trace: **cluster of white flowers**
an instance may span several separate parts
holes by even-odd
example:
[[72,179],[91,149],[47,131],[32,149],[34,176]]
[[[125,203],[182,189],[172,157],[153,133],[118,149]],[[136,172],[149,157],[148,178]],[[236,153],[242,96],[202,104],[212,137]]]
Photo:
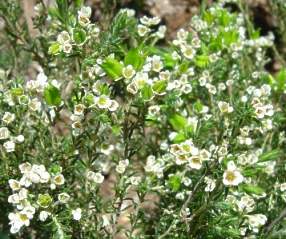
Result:
[[[142,16],[144,17],[140,18],[140,23],[142,23],[138,25],[138,33],[140,37],[143,37],[147,35],[148,33],[152,32],[152,27],[153,27],[159,24],[161,20],[159,17],[152,17],[150,18],[146,16]],[[166,30],[166,26],[162,25],[163,26],[159,26],[158,31],[154,32],[152,35],[155,37],[160,38],[158,39],[164,38]]]
[[[8,202],[12,204],[16,207],[16,211],[9,214],[9,218],[11,227],[11,233],[16,233],[24,226],[30,226],[30,220],[34,218],[34,214],[35,214],[37,210],[48,209],[51,205],[53,201],[52,197],[48,193],[42,194],[34,195],[33,190],[29,192],[28,188],[32,187],[33,184],[46,184],[50,183],[50,188],[53,189],[64,184],[64,177],[61,173],[61,168],[59,167],[58,173],[49,173],[46,169],[44,165],[31,164],[27,162],[19,165],[19,168],[22,174],[21,180],[9,179],[9,185],[13,192],[13,194],[8,197]],[[44,222],[52,213],[48,211],[44,210],[39,212],[39,219]],[[67,193],[59,193],[58,198],[59,202],[66,203],[69,196]],[[35,197],[38,201],[33,201]]]
[[3,143],[3,146],[8,153],[16,151],[15,150],[15,143],[23,143],[25,139],[23,135],[13,136],[11,134],[8,127],[5,127],[12,123],[15,119],[15,114],[14,114],[10,112],[5,112],[1,120],[5,126],[1,127],[0,128],[0,140],[8,140]]
[[189,139],[179,144],[172,144],[170,147],[170,152],[174,155],[176,160],[176,164],[180,165],[183,164],[188,163],[188,166],[192,169],[200,170],[203,165],[203,162],[211,160],[211,156],[210,152],[205,149],[200,150],[193,144],[192,140]]
[[88,171],[86,175],[86,177],[89,181],[99,184],[103,183],[104,180],[104,176],[100,173],[98,172],[96,173],[92,171]]
[[257,119],[261,120],[262,119],[268,116],[270,117],[273,116],[274,112],[273,105],[268,103],[267,104],[269,95],[270,97],[271,92],[271,88],[269,85],[265,84],[260,87],[262,88],[255,88],[254,86],[250,86],[247,88],[247,92],[249,95],[249,97],[252,97],[251,102],[252,107],[253,105],[255,116],[256,114]]

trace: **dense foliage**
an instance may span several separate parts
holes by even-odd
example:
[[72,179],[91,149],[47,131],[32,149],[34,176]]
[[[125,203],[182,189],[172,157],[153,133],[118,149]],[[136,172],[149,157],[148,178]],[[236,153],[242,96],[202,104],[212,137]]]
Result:
[[[6,47],[1,49],[0,100],[0,189],[0,228],[14,238],[131,238],[285,238],[286,232],[285,216],[286,188],[285,165],[285,111],[283,102],[285,89],[286,71],[282,69],[278,74],[273,76],[264,69],[269,60],[269,50],[279,54],[274,44],[274,34],[261,36],[246,13],[243,1],[220,1],[206,9],[202,5],[201,14],[193,17],[188,28],[179,30],[175,39],[167,44],[164,40],[166,28],[158,17],[135,17],[135,10],[121,9],[109,24],[91,21],[92,9],[79,1],[57,0],[55,7],[48,7],[42,2],[36,6],[37,15],[33,20],[37,33],[33,36],[29,33],[27,23],[21,20],[22,10],[19,1],[0,1],[0,14],[4,22],[0,39]],[[273,7],[282,11],[279,5],[281,1]]]

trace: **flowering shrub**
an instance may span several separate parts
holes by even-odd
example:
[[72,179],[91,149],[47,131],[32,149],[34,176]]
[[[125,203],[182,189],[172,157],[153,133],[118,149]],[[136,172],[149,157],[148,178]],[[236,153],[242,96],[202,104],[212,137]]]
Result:
[[[268,60],[267,51],[273,47],[274,35],[260,36],[245,16],[240,3],[232,3],[240,10],[232,11],[221,1],[193,17],[188,28],[179,30],[175,39],[171,43],[162,44],[166,30],[158,17],[143,16],[138,21],[133,10],[127,9],[120,10],[109,25],[91,21],[92,10],[78,1],[57,0],[56,6],[49,8],[42,3],[36,6],[37,15],[33,21],[39,32],[33,38],[28,34],[26,25],[17,20],[22,13],[17,1],[0,2],[0,11],[3,15],[5,36],[7,47],[1,58],[1,125],[0,129],[1,217],[2,230],[10,230],[11,236],[17,238],[249,238],[282,238],[285,233],[284,211],[286,184],[283,152],[285,136],[282,126],[285,122],[285,115],[280,99],[283,94],[286,73],[282,70],[277,76],[272,76],[263,69]],[[37,73],[29,73],[27,68],[33,68]]]

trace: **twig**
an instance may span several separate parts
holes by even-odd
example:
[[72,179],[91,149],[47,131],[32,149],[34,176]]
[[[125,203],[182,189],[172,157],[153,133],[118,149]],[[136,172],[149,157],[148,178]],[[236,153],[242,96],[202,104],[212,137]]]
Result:
[[273,221],[266,227],[266,232],[268,233],[272,230],[275,225],[279,223],[279,221],[281,221],[286,215],[286,208],[284,208],[278,217]]

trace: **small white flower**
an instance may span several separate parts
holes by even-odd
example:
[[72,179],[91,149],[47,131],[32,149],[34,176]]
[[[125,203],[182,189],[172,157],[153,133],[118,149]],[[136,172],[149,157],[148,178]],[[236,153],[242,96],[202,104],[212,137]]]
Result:
[[104,176],[100,173],[95,173],[94,178],[94,182],[98,184],[101,184],[104,180]]
[[204,180],[207,185],[205,188],[205,191],[208,192],[212,192],[216,186],[216,180],[212,179],[208,177],[204,177],[206,178]]
[[223,177],[223,181],[224,185],[229,186],[236,186],[243,182],[244,178],[240,172],[236,167],[236,166],[233,161],[229,161],[227,165],[227,170],[224,172]]
[[87,6],[82,6],[82,8],[78,11],[78,15],[83,16],[89,18],[90,18],[92,11],[91,7]]
[[15,139],[17,143],[23,143],[25,139],[26,138],[22,135],[18,135]]
[[104,95],[102,95],[98,97],[95,97],[95,104],[99,107],[97,108],[104,109],[109,108],[111,105],[111,101],[108,96]]
[[4,149],[5,147],[6,152],[14,152],[15,150],[15,143],[12,141],[6,141],[3,145]]
[[147,26],[150,26],[159,24],[160,20],[160,18],[156,16],[152,18],[146,17],[148,16],[142,16],[144,17],[140,18],[140,22],[143,24]]
[[191,46],[189,45],[183,45],[181,48],[181,50],[184,56],[188,59],[193,59],[196,53],[195,49]]
[[62,45],[62,48],[63,52],[68,54],[71,53],[72,49],[72,45],[70,43],[66,43]]
[[83,115],[85,107],[83,104],[78,104],[74,106],[74,114],[77,115]]
[[10,134],[10,133],[7,127],[1,127],[0,130],[0,140],[6,139],[9,138]]
[[128,92],[134,95],[138,92],[138,88],[136,83],[134,82],[132,82],[126,86],[128,87],[126,88]]
[[22,174],[24,174],[30,172],[31,168],[32,170],[32,165],[30,163],[26,162],[21,164],[20,163],[19,168]]
[[149,28],[143,25],[139,24],[138,27],[138,32],[139,36],[143,37],[144,36],[151,31]]
[[229,103],[221,101],[219,101],[218,104],[219,109],[221,113],[226,114],[224,113],[229,113],[233,112],[233,107],[230,106]]
[[131,79],[136,73],[136,72],[133,67],[132,65],[129,65],[125,67],[122,69],[122,75],[127,79]]
[[201,168],[202,166],[202,161],[201,157],[197,156],[193,156],[189,158],[189,167],[193,169],[197,169],[197,170]]
[[113,111],[112,112],[117,110],[119,107],[119,106],[118,102],[114,100],[110,100],[110,106],[108,107],[109,111]]
[[149,78],[148,74],[143,72],[138,72],[134,78],[133,82],[135,83],[137,88],[140,89],[142,89],[145,85],[148,82]]
[[61,44],[69,43],[71,39],[69,33],[67,31],[63,31],[58,35],[57,39],[57,43],[58,42]]
[[80,208],[76,208],[78,209],[72,210],[72,215],[74,220],[79,221],[81,219],[82,213],[82,209]]
[[5,112],[2,118],[2,120],[5,124],[9,124],[14,121],[15,117],[15,114],[9,112]]
[[43,222],[47,220],[47,218],[52,214],[49,212],[45,211],[41,211],[39,215],[39,220]]
[[165,36],[165,34],[167,30],[166,26],[163,25],[159,27],[157,33],[156,31],[156,35],[159,39],[163,39]]
[[152,70],[156,72],[160,72],[163,67],[163,62],[161,60],[160,56],[154,55],[152,58]]
[[8,182],[10,187],[13,191],[16,191],[21,189],[21,185],[19,181],[12,179],[11,178]]
[[96,173],[92,171],[88,171],[86,176],[88,180],[93,181],[98,184],[101,184],[104,180],[104,176],[100,173]]
[[56,175],[53,179],[53,183],[56,185],[63,185],[65,181],[64,176],[61,174]]
[[58,195],[58,200],[62,203],[66,203],[70,200],[70,196],[66,193],[62,193]]
[[41,102],[36,98],[35,98],[31,100],[28,104],[29,109],[31,109],[33,111],[40,111],[41,109]]
[[267,217],[265,215],[261,214],[255,214],[251,215],[247,215],[249,225],[252,230],[256,233],[258,232],[260,227],[264,225],[267,221]]

